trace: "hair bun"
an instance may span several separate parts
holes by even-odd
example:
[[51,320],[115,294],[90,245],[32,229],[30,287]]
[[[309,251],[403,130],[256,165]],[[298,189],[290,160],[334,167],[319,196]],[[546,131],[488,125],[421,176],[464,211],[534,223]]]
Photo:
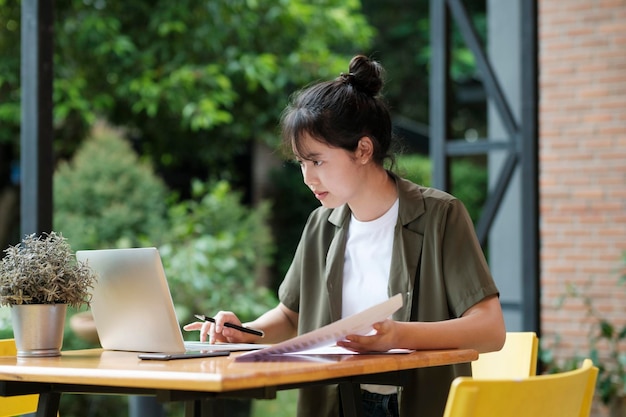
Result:
[[378,62],[370,59],[363,55],[357,55],[350,61],[348,74],[341,73],[341,79],[345,82],[352,84],[356,89],[374,97],[380,93],[383,85],[383,77],[384,69]]

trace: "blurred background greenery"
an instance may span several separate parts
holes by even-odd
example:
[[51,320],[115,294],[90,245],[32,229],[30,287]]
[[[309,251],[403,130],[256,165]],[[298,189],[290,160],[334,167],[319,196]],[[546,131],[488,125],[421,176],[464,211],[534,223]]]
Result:
[[[430,185],[430,166],[428,158],[429,1],[385,0],[274,0],[149,1],[57,0],[54,7],[54,147],[56,166],[54,177],[54,229],[67,237],[74,249],[155,246],[160,250],[181,324],[191,320],[191,313],[229,308],[248,321],[276,303],[276,290],[288,266],[307,216],[318,204],[302,182],[298,166],[281,160],[273,151],[278,141],[277,122],[290,94],[316,80],[333,78],[346,69],[351,56],[361,52],[381,61],[388,71],[385,95],[392,110],[399,141],[398,172],[419,184]],[[19,190],[21,1],[0,0],[0,175],[0,241],[3,247],[20,241],[19,221],[15,221]],[[458,159],[452,162],[452,190],[466,205],[476,221],[487,190],[485,161],[479,158]],[[68,395],[62,398],[61,416],[127,416],[127,398],[114,396]],[[453,137],[469,140],[485,134],[485,101],[453,99]],[[452,64],[453,96],[476,85],[476,69],[471,55],[453,32]],[[295,415],[295,392],[280,393],[278,401],[254,401],[250,411],[255,417]],[[485,33],[485,1],[464,1],[481,35]],[[76,336],[66,325],[64,350],[94,346]],[[6,309],[0,309],[0,338],[13,334]],[[166,405],[168,416],[183,413],[178,405]]]

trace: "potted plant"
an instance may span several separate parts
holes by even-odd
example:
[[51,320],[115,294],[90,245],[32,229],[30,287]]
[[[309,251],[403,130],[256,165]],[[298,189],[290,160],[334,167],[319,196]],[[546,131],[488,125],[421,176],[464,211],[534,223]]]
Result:
[[[606,319],[601,319],[598,325],[598,329],[591,339],[591,350],[590,355],[592,360],[598,364],[599,371],[597,385],[597,390],[603,403],[609,407],[610,411],[610,416],[618,417],[622,417],[626,416],[626,351],[619,348],[626,343],[626,325],[622,326],[621,329]],[[600,352],[599,345],[603,345],[608,346],[608,355],[602,356]]]
[[[588,296],[585,300],[589,313],[598,319],[595,331],[591,334],[590,343],[591,350],[590,355],[594,362],[598,365],[599,371],[597,385],[597,390],[603,403],[609,407],[611,417],[626,417],[626,323],[614,321],[601,315],[591,304],[591,300]],[[626,289],[626,251],[622,256],[622,273],[618,284],[622,289]],[[606,353],[602,355],[603,349]]]
[[[595,306],[590,288],[592,279],[582,287],[572,284],[568,284],[566,294],[560,297],[558,304],[559,309],[567,299],[577,299],[581,300],[591,323],[588,335],[589,351],[588,355],[599,369],[596,388],[596,392],[601,402],[609,408],[609,417],[626,417],[626,324],[623,317],[614,318],[605,314]],[[548,350],[543,350],[542,357],[548,373],[574,369],[582,358],[578,356],[570,359],[563,365],[556,364],[552,352]],[[626,251],[622,256],[621,275],[617,283],[617,289],[626,290]]]
[[13,330],[19,357],[42,356],[59,356],[61,350],[67,306],[78,307],[89,304],[90,290],[96,281],[96,275],[86,264],[77,261],[66,238],[54,231],[40,236],[34,234],[26,235],[21,243],[4,249],[5,255],[0,262],[0,305],[11,307]]

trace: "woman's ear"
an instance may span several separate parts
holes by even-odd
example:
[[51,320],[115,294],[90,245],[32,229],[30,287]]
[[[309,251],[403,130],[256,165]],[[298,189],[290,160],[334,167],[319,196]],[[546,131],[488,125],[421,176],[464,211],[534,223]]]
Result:
[[356,156],[359,161],[364,164],[371,160],[373,153],[373,142],[368,136],[364,136],[359,140],[356,152]]

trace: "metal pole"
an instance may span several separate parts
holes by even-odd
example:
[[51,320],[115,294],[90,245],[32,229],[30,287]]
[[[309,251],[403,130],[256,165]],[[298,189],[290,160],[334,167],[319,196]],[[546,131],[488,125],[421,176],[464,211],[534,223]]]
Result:
[[22,26],[21,37],[22,41],[21,58],[21,166],[20,170],[21,186],[21,235],[45,232],[52,230],[52,182],[53,166],[52,143],[53,129],[52,124],[53,42],[53,0],[22,0],[21,11],[22,16],[21,20]]
[[444,190],[449,190],[448,168],[446,148],[449,132],[448,101],[447,103],[449,78],[449,17],[445,0],[431,0],[430,5],[431,66],[430,75],[430,117],[430,157],[432,164],[432,186]]
[[522,161],[521,167],[522,185],[522,232],[522,274],[524,297],[524,327],[528,329],[534,329],[537,334],[541,336],[540,303],[540,297],[539,192],[538,155],[538,77],[537,0],[523,0],[521,9],[522,51],[521,67],[522,99],[521,149]]

